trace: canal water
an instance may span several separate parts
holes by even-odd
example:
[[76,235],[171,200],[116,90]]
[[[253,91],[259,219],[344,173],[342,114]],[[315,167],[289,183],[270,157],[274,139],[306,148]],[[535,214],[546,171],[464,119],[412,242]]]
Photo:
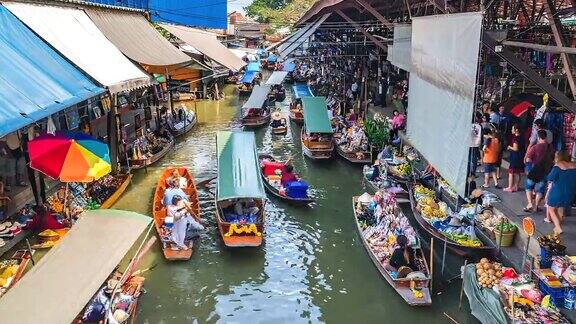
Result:
[[[258,249],[228,249],[224,247],[219,236],[214,216],[214,198],[208,191],[200,191],[202,217],[208,221],[208,233],[203,235],[191,260],[187,262],[166,262],[157,243],[142,262],[141,268],[154,266],[153,270],[146,273],[146,292],[141,299],[137,316],[137,323],[204,323],[208,322],[245,323],[307,323],[311,322],[346,323],[450,323],[449,315],[460,323],[476,323],[470,315],[467,301],[464,296],[462,310],[458,309],[461,281],[456,279],[450,284],[436,276],[433,306],[426,308],[408,307],[379,274],[362,246],[353,220],[351,197],[363,193],[360,167],[351,165],[337,158],[331,161],[318,163],[304,158],[301,153],[299,138],[300,127],[293,124],[286,136],[272,136],[268,127],[256,131],[258,149],[282,160],[291,157],[296,170],[309,184],[317,202],[309,208],[294,207],[270,198],[266,206],[265,243]],[[153,190],[162,169],[169,166],[186,166],[192,171],[197,181],[212,178],[216,173],[215,133],[219,130],[241,129],[238,119],[240,103],[233,87],[226,87],[227,99],[219,101],[202,101],[188,107],[197,111],[199,123],[193,131],[178,141],[174,150],[157,164],[135,175],[132,185],[113,208],[129,210],[150,215]],[[447,255],[449,263],[444,273],[446,278],[458,273],[452,256]],[[285,104],[276,104],[286,112],[289,93]],[[434,267],[440,272],[440,257]]]

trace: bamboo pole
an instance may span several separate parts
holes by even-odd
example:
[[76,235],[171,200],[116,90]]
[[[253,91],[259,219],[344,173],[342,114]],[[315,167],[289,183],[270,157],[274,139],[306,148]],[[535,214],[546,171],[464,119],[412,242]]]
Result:
[[433,283],[434,265],[434,239],[435,238],[431,237],[430,246],[430,291],[432,295],[433,289]]

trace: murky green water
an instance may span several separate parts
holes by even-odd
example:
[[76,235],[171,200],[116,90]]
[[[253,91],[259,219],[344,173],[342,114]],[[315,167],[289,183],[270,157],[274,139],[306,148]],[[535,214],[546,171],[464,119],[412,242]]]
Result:
[[[214,199],[208,192],[200,192],[202,216],[209,221],[209,233],[202,237],[200,245],[189,262],[168,263],[163,258],[159,247],[155,246],[144,260],[141,267],[157,265],[154,270],[146,274],[146,294],[142,297],[137,319],[137,323],[192,323],[195,319],[199,322],[256,323],[298,323],[303,322],[356,323],[449,323],[446,313],[461,323],[472,323],[465,297],[462,310],[458,310],[460,281],[449,284],[436,279],[435,285],[442,294],[433,296],[433,307],[420,309],[407,306],[380,276],[361,244],[353,220],[350,197],[363,193],[360,169],[339,159],[318,163],[306,159],[300,154],[299,127],[292,124],[290,132],[284,136],[272,136],[269,129],[264,128],[257,131],[257,145],[262,152],[268,152],[283,160],[293,155],[293,162],[298,173],[309,182],[318,203],[309,208],[296,208],[273,199],[266,204],[265,245],[255,249],[226,249],[221,242],[214,218]],[[156,165],[135,175],[133,185],[114,207],[150,214],[153,190],[161,170],[167,166],[185,166],[191,169],[197,181],[213,177],[216,172],[215,131],[240,128],[237,115],[238,95],[231,95],[232,88],[226,88],[230,98],[220,102],[200,102],[196,105],[200,124],[176,145],[176,149]]]

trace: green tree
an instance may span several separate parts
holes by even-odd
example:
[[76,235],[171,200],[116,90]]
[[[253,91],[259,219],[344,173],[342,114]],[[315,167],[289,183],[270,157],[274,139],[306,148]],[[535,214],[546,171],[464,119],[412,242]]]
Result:
[[285,26],[291,26],[311,7],[316,0],[255,0],[252,4],[245,8],[248,16],[253,18],[262,23],[271,23],[276,26],[280,27]]

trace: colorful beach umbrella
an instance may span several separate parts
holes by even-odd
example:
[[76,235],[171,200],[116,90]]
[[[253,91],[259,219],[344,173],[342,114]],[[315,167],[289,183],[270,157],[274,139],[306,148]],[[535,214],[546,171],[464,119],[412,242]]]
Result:
[[98,179],[111,172],[111,165],[108,145],[86,134],[78,132],[58,132],[55,134],[44,134],[34,139],[28,143],[28,148],[31,168],[43,173],[52,178],[57,179],[63,182],[90,182]]

